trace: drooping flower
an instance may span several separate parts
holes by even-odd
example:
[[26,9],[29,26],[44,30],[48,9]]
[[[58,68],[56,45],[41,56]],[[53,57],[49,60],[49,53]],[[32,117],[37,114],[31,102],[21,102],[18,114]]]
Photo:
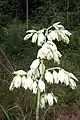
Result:
[[9,90],[11,90],[11,91],[15,88],[19,88],[21,86],[22,80],[21,82],[21,77],[18,75],[14,77],[12,82],[11,83],[10,88],[9,86]]
[[68,76],[64,76],[66,75],[63,70],[59,70],[58,74],[57,75],[58,82],[59,80],[62,84],[64,81],[64,80],[68,79]]
[[53,104],[53,94],[52,93],[48,93],[47,98],[49,106],[52,106]]
[[28,81],[26,77],[24,76],[22,76],[22,87],[26,90],[28,87]]
[[45,59],[48,52],[47,48],[42,47],[42,48],[38,50],[38,53],[37,58]]
[[38,86],[36,81],[34,81],[31,87],[31,89],[32,89],[34,94],[38,93],[37,92]]
[[34,81],[35,80],[40,76],[40,72],[38,68],[34,68],[36,69],[30,69],[27,74],[27,77],[31,77]]
[[42,46],[42,44],[46,42],[46,38],[44,34],[43,34],[45,29],[41,29],[41,30],[35,32],[32,37],[32,42],[34,43],[38,42],[37,43],[38,46]]
[[45,91],[45,83],[41,80],[39,80],[38,85],[39,88],[41,92]]
[[27,77],[32,77],[33,73],[33,70],[29,70],[27,73]]
[[58,40],[58,35],[57,30],[52,31],[54,30],[52,30],[47,36],[48,40],[52,41],[53,40]]
[[37,59],[33,61],[30,67],[31,69],[35,69],[39,66],[40,62],[40,59]]
[[79,80],[71,73],[68,73],[70,77],[71,78],[77,81]]
[[32,43],[36,43],[38,37],[37,33],[35,33],[32,38]]
[[32,74],[33,79],[38,79],[36,78],[40,77],[40,72],[38,68],[34,69],[33,70],[33,76]]
[[33,30],[30,30],[26,31],[26,33],[27,34],[24,38],[24,40],[28,40],[31,36],[32,38],[32,35],[36,32],[38,31]]
[[57,74],[58,74],[54,69],[53,71],[53,77],[54,83],[58,84],[59,83],[59,79],[57,79]]
[[48,71],[46,71],[45,75],[45,79],[46,79],[48,83],[53,83],[53,75]]
[[74,80],[72,79],[70,79],[69,82],[70,87],[73,89],[75,89],[77,86]]
[[42,32],[38,34],[38,43],[37,41],[38,45],[38,46],[42,46],[43,43],[45,43],[46,38]]
[[31,77],[28,77],[27,80],[27,85],[30,90],[32,89],[32,87],[33,81]]
[[43,97],[41,97],[40,106],[41,108],[45,108],[45,98]]

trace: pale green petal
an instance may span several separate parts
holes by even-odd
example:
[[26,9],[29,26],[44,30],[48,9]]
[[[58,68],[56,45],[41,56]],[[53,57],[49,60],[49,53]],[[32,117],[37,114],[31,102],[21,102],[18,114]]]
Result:
[[14,71],[13,74],[18,75],[28,75],[26,74],[28,73],[23,70],[17,70],[19,71]]

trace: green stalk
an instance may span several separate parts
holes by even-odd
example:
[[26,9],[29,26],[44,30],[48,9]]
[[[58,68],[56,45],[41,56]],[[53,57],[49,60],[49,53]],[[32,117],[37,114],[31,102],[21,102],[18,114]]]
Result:
[[40,101],[40,89],[38,87],[38,93],[37,98],[37,102],[36,115],[36,120],[39,120],[39,113]]

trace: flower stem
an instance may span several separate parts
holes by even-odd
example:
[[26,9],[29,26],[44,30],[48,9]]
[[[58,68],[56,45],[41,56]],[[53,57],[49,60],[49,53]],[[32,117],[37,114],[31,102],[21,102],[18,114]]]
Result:
[[[37,98],[37,102],[36,115],[36,120],[39,120],[39,114],[40,102],[40,90],[38,86],[38,91]],[[42,81],[43,78],[43,74],[45,73],[43,73],[40,78]],[[43,60],[41,60],[41,61],[43,65]]]
[[40,101],[40,89],[38,87],[38,91],[37,102],[36,115],[36,120],[39,120],[39,113]]

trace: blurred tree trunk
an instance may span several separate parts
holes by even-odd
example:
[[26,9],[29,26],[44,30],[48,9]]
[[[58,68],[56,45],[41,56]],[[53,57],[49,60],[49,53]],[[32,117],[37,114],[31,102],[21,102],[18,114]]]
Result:
[[27,26],[27,31],[28,29],[28,0],[26,0],[26,14]]

